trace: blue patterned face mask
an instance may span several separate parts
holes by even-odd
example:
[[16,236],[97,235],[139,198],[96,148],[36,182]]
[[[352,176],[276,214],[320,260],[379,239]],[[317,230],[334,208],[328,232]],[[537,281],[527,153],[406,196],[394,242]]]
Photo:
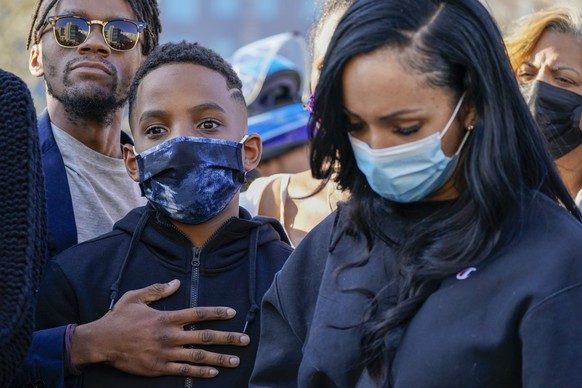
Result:
[[245,172],[242,160],[242,149],[246,136],[239,142],[208,138],[190,137],[176,137],[136,155],[136,160],[139,168],[140,184],[145,196],[156,209],[175,221],[190,224],[204,223],[225,209],[239,190],[244,180]]

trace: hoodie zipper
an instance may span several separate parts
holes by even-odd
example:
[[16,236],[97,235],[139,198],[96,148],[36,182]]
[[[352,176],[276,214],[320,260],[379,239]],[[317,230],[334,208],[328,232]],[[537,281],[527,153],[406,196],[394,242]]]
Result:
[[[191,279],[190,307],[197,307],[198,305],[199,289],[201,257],[201,253],[208,243],[216,237],[232,219],[231,217],[221,225],[208,239],[202,247],[196,247],[193,243],[192,254],[193,252],[191,263],[192,270]],[[188,376],[185,380],[185,388],[193,388],[193,379]],[[185,326],[185,330],[192,331],[196,329],[195,323]],[[184,235],[176,226],[170,223],[172,227],[183,235]],[[189,348],[194,348],[193,344],[186,347]]]
[[[200,272],[200,260],[202,249],[198,247],[194,246],[192,250],[193,254],[191,262],[192,269],[191,278],[191,286],[190,303],[190,307],[197,307],[198,303]],[[192,378],[187,377],[185,380],[185,388],[192,388],[193,384]],[[196,329],[195,324],[190,324],[185,327],[186,330],[192,331]],[[188,348],[194,348],[193,344],[188,346]]]

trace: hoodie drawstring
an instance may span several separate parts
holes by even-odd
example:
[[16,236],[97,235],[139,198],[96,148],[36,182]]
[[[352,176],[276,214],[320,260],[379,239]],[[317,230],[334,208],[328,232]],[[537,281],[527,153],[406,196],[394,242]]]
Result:
[[139,242],[144,229],[150,216],[150,212],[148,208],[149,204],[145,208],[145,212],[140,218],[137,225],[131,240],[129,248],[120,268],[119,274],[116,280],[113,284],[110,289],[110,301],[109,310],[112,310],[117,298],[118,294],[119,285],[124,272],[130,257],[132,256]]
[[255,227],[251,233],[249,243],[249,272],[248,276],[249,284],[249,292],[250,308],[245,319],[245,324],[242,332],[246,333],[249,324],[254,322],[259,307],[256,301],[257,275],[257,270],[256,266],[257,258],[257,250],[259,235],[259,227]]

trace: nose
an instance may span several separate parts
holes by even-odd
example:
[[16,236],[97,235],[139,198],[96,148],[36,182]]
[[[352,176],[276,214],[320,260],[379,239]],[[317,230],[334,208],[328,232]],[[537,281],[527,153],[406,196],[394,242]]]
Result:
[[78,50],[82,53],[95,53],[99,54],[103,56],[107,56],[111,54],[111,49],[106,43],[102,31],[102,26],[98,24],[92,24],[90,28],[89,34],[86,40],[82,44],[78,46]]
[[548,83],[553,84],[553,82],[551,74],[551,69],[546,66],[542,66],[536,75],[535,80],[538,81],[542,81]]
[[356,131],[352,132],[352,136],[364,142],[372,149],[380,149],[385,148],[391,146],[386,141],[386,137],[382,131],[376,128],[372,127],[368,128],[363,128]]

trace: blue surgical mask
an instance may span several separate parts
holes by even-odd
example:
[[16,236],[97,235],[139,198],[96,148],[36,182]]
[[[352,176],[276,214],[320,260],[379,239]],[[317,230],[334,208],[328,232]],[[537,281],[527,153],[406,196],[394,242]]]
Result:
[[372,149],[364,142],[348,134],[358,167],[366,177],[371,189],[384,198],[396,202],[405,203],[417,201],[427,196],[443,185],[451,175],[457,163],[459,154],[470,132],[467,132],[454,156],[449,157],[444,154],[442,150],[441,140],[448,130],[456,117],[464,99],[464,93],[456,106],[451,117],[443,130],[420,140],[401,145],[380,149]]
[[199,224],[207,221],[225,209],[239,190],[245,178],[245,171],[242,160],[242,149],[246,136],[239,142],[209,138],[189,137],[176,137],[136,155],[139,170],[140,186],[145,196],[156,209],[173,220],[189,224]]

